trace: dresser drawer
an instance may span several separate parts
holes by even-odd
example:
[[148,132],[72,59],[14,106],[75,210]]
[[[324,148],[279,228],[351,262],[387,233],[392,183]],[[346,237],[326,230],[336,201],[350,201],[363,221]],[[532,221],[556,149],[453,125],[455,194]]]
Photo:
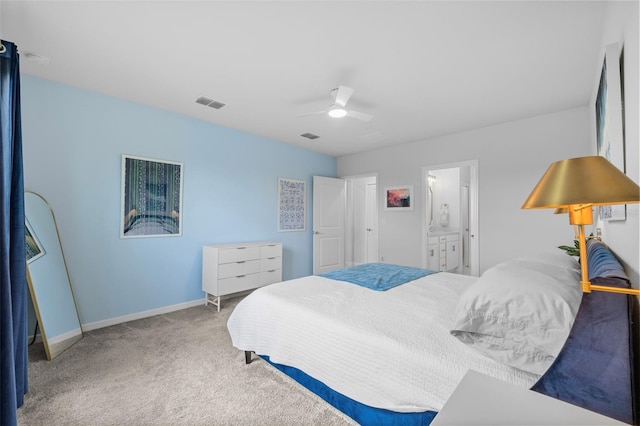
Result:
[[218,294],[213,295],[225,295],[247,290],[255,288],[261,285],[261,278],[262,274],[254,273],[256,274],[252,274],[241,276],[236,276],[218,280]]
[[261,283],[260,285],[262,286],[282,281],[282,273],[281,269],[276,269],[278,270],[273,270],[265,271],[260,274],[261,278]]
[[260,260],[260,271],[264,272],[266,271],[277,270],[281,269],[281,258],[279,257],[273,257],[269,258],[264,258]]
[[222,264],[225,263],[231,263],[241,261],[252,260],[260,258],[260,246],[240,246],[236,248],[220,249],[219,254],[218,263]]
[[262,258],[281,257],[282,255],[282,245],[280,244],[275,244],[273,245],[264,245],[260,247],[260,257]]
[[248,261],[241,261],[230,263],[220,264],[218,271],[218,278],[221,279],[240,275],[244,275],[256,273],[260,271],[261,264],[261,260],[250,260]]

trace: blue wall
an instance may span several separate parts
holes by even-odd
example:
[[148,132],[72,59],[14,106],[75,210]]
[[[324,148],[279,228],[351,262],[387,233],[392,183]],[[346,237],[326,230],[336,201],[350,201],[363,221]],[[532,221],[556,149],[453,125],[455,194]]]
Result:
[[[201,247],[206,244],[269,240],[283,242],[283,280],[312,274],[312,175],[336,177],[337,169],[335,158],[236,130],[165,111],[28,76],[22,75],[22,104],[25,189],[39,193],[49,202],[55,213],[79,311],[81,322],[86,324],[205,298],[201,288]],[[121,158],[123,154],[184,163],[183,235],[179,237],[120,239],[119,232],[121,209]],[[300,179],[307,181],[307,231],[277,233],[277,177]]]

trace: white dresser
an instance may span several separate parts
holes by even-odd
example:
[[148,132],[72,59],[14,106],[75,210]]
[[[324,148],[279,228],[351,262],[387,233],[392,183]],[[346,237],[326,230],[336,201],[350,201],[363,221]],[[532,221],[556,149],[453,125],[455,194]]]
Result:
[[429,237],[428,242],[427,265],[428,269],[439,271],[451,271],[457,268],[460,263],[459,236],[457,232],[453,232],[449,233],[439,233]]
[[282,281],[282,244],[273,242],[249,242],[235,244],[213,245],[204,245],[203,250],[203,262],[202,289],[206,294],[206,304],[213,303],[219,312],[221,305],[220,300],[221,296],[257,288],[269,284]]

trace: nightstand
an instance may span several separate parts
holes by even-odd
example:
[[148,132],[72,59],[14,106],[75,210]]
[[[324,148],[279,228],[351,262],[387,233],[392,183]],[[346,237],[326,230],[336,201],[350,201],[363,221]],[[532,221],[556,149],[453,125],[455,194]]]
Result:
[[433,421],[430,426],[459,425],[508,425],[512,426],[521,425],[560,425],[567,426],[574,425],[578,426],[599,425],[627,425],[619,421],[539,393],[507,383],[472,370],[469,370]]

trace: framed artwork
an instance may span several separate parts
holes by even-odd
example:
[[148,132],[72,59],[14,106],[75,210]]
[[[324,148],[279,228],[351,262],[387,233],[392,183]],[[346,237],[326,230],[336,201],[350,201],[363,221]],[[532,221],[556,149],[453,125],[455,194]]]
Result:
[[182,220],[183,164],[174,162],[124,155],[122,161],[121,204],[120,233],[121,238],[153,237],[182,236]]
[[25,217],[25,229],[26,251],[26,260],[28,264],[32,262],[45,255],[45,251],[41,243],[34,232],[30,224]]
[[278,232],[297,231],[306,231],[306,181],[286,178],[278,178]]
[[[622,57],[618,52],[618,44],[607,45],[595,103],[597,155],[603,156],[623,172],[625,172],[625,161],[623,128],[622,79],[620,63]],[[602,220],[613,221],[626,220],[626,205],[599,206],[599,215]]]
[[402,186],[398,186],[385,188],[384,206],[384,210],[389,211],[400,211],[413,210],[413,185],[404,185]]

